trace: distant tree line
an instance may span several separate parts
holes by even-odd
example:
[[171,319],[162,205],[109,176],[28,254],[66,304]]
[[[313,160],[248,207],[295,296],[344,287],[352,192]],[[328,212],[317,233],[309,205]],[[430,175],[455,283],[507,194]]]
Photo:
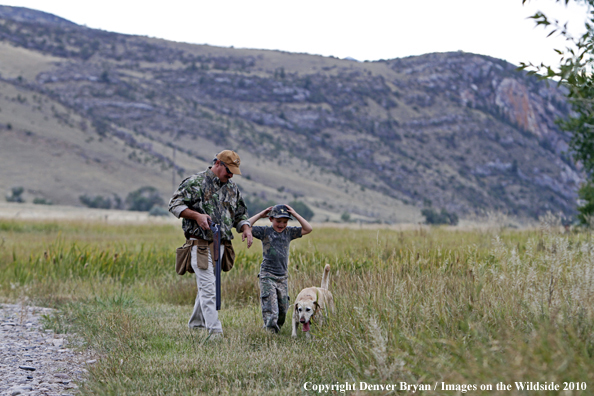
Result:
[[121,198],[117,194],[113,194],[112,198],[99,195],[95,196],[90,196],[85,194],[80,196],[79,197],[80,202],[86,206],[90,208],[107,209],[124,209]]
[[[24,203],[26,202],[23,196],[24,191],[24,187],[20,186],[11,188],[11,193],[5,197],[7,202]],[[35,197],[32,202],[35,204],[52,205],[52,201],[45,198]]]
[[431,225],[457,225],[459,220],[458,215],[455,213],[449,212],[443,208],[438,211],[433,208],[430,200],[425,200],[424,202],[425,208],[421,209],[421,213],[425,218],[425,223]]
[[168,212],[164,207],[165,203],[156,188],[151,186],[144,186],[128,194],[124,201],[116,193],[111,197],[106,197],[99,195],[95,196],[83,195],[79,196],[80,202],[86,206],[91,208],[108,209],[125,209],[133,211],[147,211],[149,214],[159,216],[168,214]]

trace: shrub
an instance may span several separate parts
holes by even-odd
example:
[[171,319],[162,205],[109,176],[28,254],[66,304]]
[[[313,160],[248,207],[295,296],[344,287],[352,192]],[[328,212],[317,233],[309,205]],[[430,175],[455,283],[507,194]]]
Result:
[[577,207],[578,213],[577,218],[580,224],[588,227],[592,225],[592,219],[594,216],[594,184],[591,182],[587,182],[581,185],[578,191],[579,201],[579,206]]
[[113,204],[111,199],[108,197],[104,197],[99,195],[92,197],[85,194],[78,197],[81,203],[90,208],[111,209]]
[[290,206],[306,220],[309,221],[312,219],[315,213],[307,206],[304,202],[295,200],[289,203]]
[[159,206],[153,206],[149,211],[149,216],[167,216],[171,213],[168,210],[163,207]]
[[421,211],[423,216],[424,216],[426,220],[426,224],[437,225],[443,224],[454,225],[458,225],[458,216],[454,213],[450,213],[443,209],[439,212],[436,211],[432,208],[426,208]]
[[250,198],[245,196],[244,201],[247,207],[249,215],[252,216],[260,212],[268,207],[275,205],[275,202],[270,200],[264,201],[257,197]]
[[125,201],[127,205],[129,210],[136,211],[149,211],[155,206],[164,206],[164,202],[160,195],[155,187],[149,186],[145,186],[128,194]]
[[24,191],[24,187],[13,187],[11,190],[11,195],[7,195],[6,198],[7,201],[10,202],[24,203],[25,201],[22,195]]
[[53,204],[51,200],[48,200],[44,198],[40,198],[36,197],[33,201],[33,204],[52,205]]

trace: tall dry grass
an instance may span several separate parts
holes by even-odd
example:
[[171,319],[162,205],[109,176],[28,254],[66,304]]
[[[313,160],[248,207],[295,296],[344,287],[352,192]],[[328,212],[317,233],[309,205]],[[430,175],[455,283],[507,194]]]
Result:
[[[204,333],[187,331],[186,323],[196,291],[193,278],[176,276],[173,270],[173,249],[182,243],[179,230],[168,227],[133,227],[67,223],[26,223],[0,222],[0,292],[4,299],[23,299],[60,308],[61,314],[48,319],[48,326],[78,333],[88,345],[103,356],[83,386],[83,394],[269,394],[306,393],[303,383],[331,384],[349,382],[378,384],[401,383],[434,385],[443,383],[493,385],[492,394],[526,394],[516,390],[496,391],[497,382],[578,382],[593,386],[593,246],[591,233],[562,233],[553,219],[546,219],[541,228],[527,231],[492,228],[461,231],[454,229],[420,227],[406,231],[321,229],[291,244],[290,294],[293,298],[301,288],[319,284],[325,263],[332,265],[330,284],[338,310],[323,327],[313,327],[313,339],[290,339],[290,320],[277,337],[262,331],[257,275],[262,250],[258,245],[249,250],[238,244],[236,267],[224,275],[222,320],[226,337],[214,343]],[[456,394],[437,388],[433,394]],[[570,394],[591,394],[588,389]]]

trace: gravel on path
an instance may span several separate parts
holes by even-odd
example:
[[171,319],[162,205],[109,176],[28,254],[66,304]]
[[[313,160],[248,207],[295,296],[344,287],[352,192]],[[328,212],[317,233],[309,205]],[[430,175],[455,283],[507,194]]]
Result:
[[78,393],[78,387],[85,379],[88,366],[97,361],[90,352],[83,352],[75,350],[68,347],[75,344],[75,336],[68,334],[55,334],[53,330],[44,330],[41,321],[42,315],[50,315],[55,311],[50,308],[35,307],[24,304],[0,304],[0,396],[29,395],[59,396],[74,395]]

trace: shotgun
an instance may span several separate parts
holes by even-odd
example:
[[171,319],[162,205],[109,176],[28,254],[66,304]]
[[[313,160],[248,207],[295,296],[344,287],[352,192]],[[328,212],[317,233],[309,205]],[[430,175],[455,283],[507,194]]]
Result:
[[215,266],[215,276],[216,298],[216,311],[220,310],[221,306],[221,251],[220,253],[221,240],[220,229],[219,225],[213,223],[210,227],[213,233],[213,249],[215,253],[213,258]]

